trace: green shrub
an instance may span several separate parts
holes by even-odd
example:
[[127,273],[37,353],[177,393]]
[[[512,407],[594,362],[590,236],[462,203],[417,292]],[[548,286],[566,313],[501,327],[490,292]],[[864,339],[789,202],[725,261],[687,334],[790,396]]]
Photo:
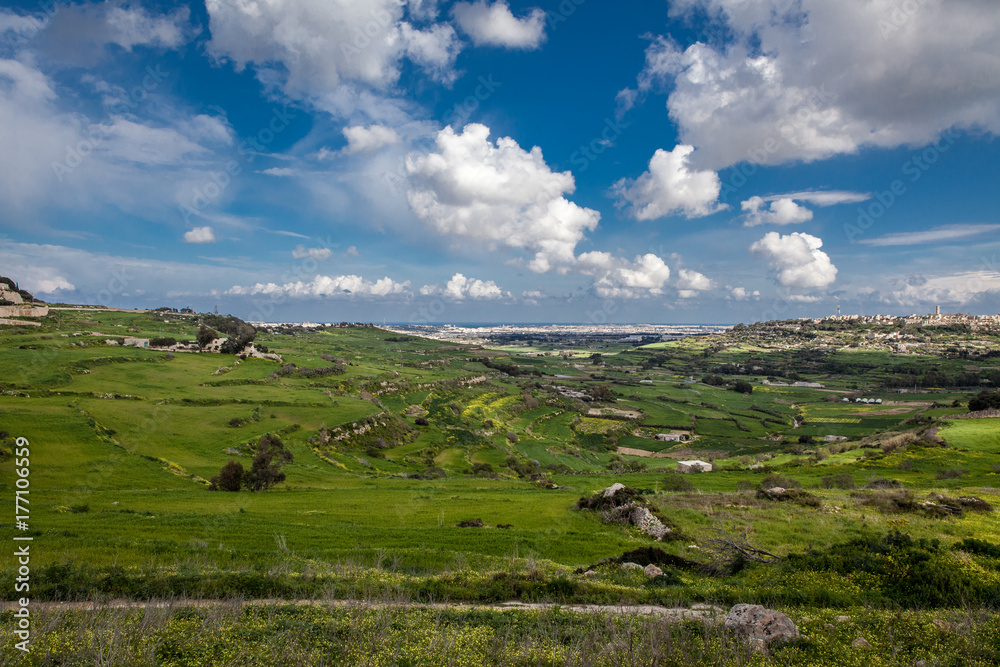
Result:
[[836,488],[841,489],[855,489],[855,483],[851,474],[847,473],[842,473],[837,475],[827,476],[822,478],[821,483],[823,488],[828,489]]
[[912,608],[975,605],[995,606],[1000,596],[1000,586],[991,580],[975,576],[965,568],[936,540],[920,538],[916,540],[904,533],[894,532],[878,537],[860,537],[831,547],[824,552],[810,551],[803,554],[789,554],[785,566],[798,570],[836,573],[849,576],[864,573],[864,581],[871,592],[882,598],[880,602]]
[[759,488],[764,489],[779,487],[787,489],[798,489],[802,487],[802,484],[796,480],[776,473],[772,473],[765,476],[759,484]]
[[666,475],[662,482],[663,491],[668,492],[688,492],[696,490],[694,484],[684,475],[675,472]]
[[1000,559],[1000,545],[993,544],[985,541],[974,538],[967,538],[951,547],[955,550],[960,550],[972,554],[987,556],[993,558]]

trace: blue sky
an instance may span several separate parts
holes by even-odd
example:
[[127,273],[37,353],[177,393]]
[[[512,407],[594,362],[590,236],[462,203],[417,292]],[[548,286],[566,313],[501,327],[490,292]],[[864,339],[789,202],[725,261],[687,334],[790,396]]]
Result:
[[989,2],[962,0],[655,0],[534,2],[401,0],[213,0],[191,4],[164,2],[18,2],[0,7],[0,271],[47,300],[134,307],[215,308],[254,320],[445,322],[581,322],[722,323],[832,314],[839,299],[844,313],[999,312],[1000,308],[1000,144],[1000,16]]

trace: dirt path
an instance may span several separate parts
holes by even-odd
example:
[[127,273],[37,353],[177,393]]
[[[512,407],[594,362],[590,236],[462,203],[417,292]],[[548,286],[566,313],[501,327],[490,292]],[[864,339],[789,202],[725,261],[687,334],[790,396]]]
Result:
[[670,454],[662,452],[652,452],[645,450],[618,446],[617,449],[617,453],[621,455],[625,455],[655,458],[679,458],[676,456],[671,456]]
[[[671,608],[652,605],[604,605],[508,602],[495,604],[463,603],[429,603],[352,600],[304,600],[260,599],[256,600],[176,599],[143,601],[127,600],[113,600],[105,602],[32,602],[29,608],[34,611],[90,611],[108,609],[134,609],[157,608],[161,609],[206,608],[229,605],[252,606],[322,606],[334,608],[362,607],[372,609],[420,609],[440,611],[495,611],[560,609],[560,611],[587,614],[654,616],[673,622],[688,620],[699,620],[707,622],[718,622],[727,612],[724,608],[696,602],[689,608]],[[3,601],[0,607],[4,611],[17,609],[17,602]]]

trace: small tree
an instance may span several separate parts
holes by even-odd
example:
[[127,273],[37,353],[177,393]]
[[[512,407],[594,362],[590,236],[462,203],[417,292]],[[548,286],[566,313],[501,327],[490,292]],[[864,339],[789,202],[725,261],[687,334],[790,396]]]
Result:
[[613,394],[610,388],[605,385],[597,385],[591,389],[591,395],[594,400],[601,401],[608,401],[613,399]]
[[1000,409],[1000,391],[982,391],[974,398],[969,401],[968,407],[970,412],[991,409]]
[[220,470],[219,474],[210,478],[210,483],[209,490],[219,490],[232,492],[239,491],[242,487],[245,475],[244,469],[241,463],[230,459]]
[[220,337],[217,331],[204,325],[201,325],[196,337],[199,347],[204,348],[212,342]]
[[744,380],[737,380],[734,384],[732,389],[739,393],[746,394],[750,394],[753,390],[753,386],[748,382]]
[[279,437],[268,433],[261,437],[253,461],[251,469],[245,476],[245,486],[252,491],[261,491],[285,480],[286,476],[280,469],[283,464],[291,462],[293,458],[292,453],[286,449]]

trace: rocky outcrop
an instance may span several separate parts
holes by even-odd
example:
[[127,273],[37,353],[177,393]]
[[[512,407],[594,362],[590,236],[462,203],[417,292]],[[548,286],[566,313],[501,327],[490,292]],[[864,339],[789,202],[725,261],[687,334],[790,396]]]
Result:
[[632,510],[630,518],[632,524],[660,542],[671,530],[666,526],[648,509],[637,504]]
[[746,639],[753,648],[764,650],[775,643],[797,639],[800,635],[799,630],[789,617],[777,611],[759,605],[737,604],[731,608],[724,622],[724,627],[735,632]]
[[601,512],[601,516],[606,522],[633,525],[660,542],[673,531],[645,505],[639,492],[620,483],[615,483],[590,498],[581,498],[577,505],[577,509],[588,509]]

